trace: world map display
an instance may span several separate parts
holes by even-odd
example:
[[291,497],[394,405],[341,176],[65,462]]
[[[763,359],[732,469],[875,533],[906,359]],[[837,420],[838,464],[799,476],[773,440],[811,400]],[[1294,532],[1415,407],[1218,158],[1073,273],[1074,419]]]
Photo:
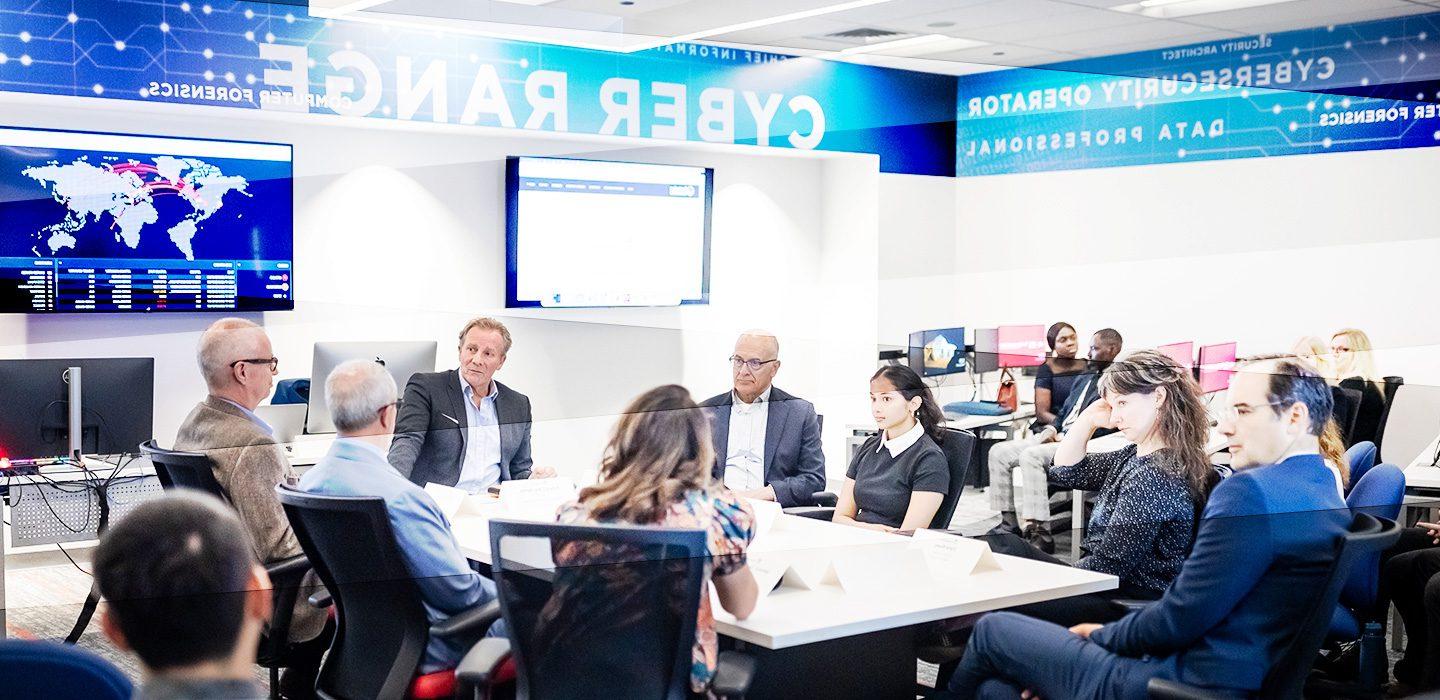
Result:
[[163,311],[263,311],[292,309],[294,226],[293,148],[286,144],[171,137],[147,134],[120,134],[0,127],[0,313],[148,312]]
[[[227,196],[252,196],[247,190],[248,182],[244,177],[226,174],[218,167],[198,158],[158,156],[147,162],[108,156],[93,164],[87,155],[65,163],[51,161],[44,165],[24,168],[20,173],[38,183],[67,211],[63,219],[36,232],[36,238],[43,238],[46,252],[57,255],[76,246],[78,237],[111,235],[132,250],[138,248],[148,229],[163,228],[166,236],[187,260],[195,260],[194,241],[203,223],[222,211]],[[163,222],[154,200],[166,196],[179,196],[189,207],[176,221]]]

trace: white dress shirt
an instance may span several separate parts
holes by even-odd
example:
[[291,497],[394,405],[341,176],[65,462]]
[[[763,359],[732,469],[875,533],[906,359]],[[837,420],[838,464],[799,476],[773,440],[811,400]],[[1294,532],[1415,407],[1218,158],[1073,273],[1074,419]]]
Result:
[[726,488],[735,491],[755,490],[765,486],[765,474],[764,453],[771,389],[767,388],[754,402],[748,404],[732,393],[732,400],[723,482]]
[[492,380],[489,394],[482,398],[478,407],[474,399],[475,392],[462,376],[460,380],[467,418],[467,434],[461,473],[456,487],[472,494],[480,492],[498,483],[502,475],[500,464],[501,453],[498,414],[495,402],[498,395],[498,387]]
[[888,450],[892,458],[899,456],[904,451],[915,444],[925,433],[922,424],[917,420],[912,427],[904,433],[892,439],[882,439],[881,445],[877,446],[877,453],[882,449]]

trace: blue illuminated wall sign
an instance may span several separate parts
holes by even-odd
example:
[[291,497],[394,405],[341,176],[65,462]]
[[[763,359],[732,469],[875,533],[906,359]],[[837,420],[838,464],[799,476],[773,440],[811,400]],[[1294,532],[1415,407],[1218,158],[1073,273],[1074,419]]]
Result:
[[953,77],[687,43],[623,54],[309,17],[301,7],[231,0],[0,0],[0,90],[467,124],[537,130],[879,154],[883,172],[954,175],[956,81]]
[[1440,13],[1236,39],[960,77],[958,87],[957,134],[957,175],[966,176],[1347,151],[1440,146]]

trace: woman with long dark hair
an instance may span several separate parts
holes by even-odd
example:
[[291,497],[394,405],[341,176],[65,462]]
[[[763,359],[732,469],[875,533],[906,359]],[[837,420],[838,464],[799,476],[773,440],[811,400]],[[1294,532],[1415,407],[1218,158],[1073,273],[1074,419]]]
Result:
[[929,527],[950,486],[948,463],[938,445],[944,440],[942,411],[921,378],[907,366],[893,365],[880,368],[870,380],[871,412],[881,433],[864,443],[851,461],[833,518],[835,522],[885,531],[925,529]]
[[1077,332],[1073,325],[1063,321],[1052,324],[1047,330],[1046,339],[1052,354],[1038,367],[1034,388],[1034,400],[1035,418],[1031,426],[1031,431],[1037,433],[1047,426],[1054,425],[1061,419],[1057,414],[1061,406],[1065,405],[1075,381],[1086,370],[1087,362],[1083,359],[1076,359],[1079,346]]

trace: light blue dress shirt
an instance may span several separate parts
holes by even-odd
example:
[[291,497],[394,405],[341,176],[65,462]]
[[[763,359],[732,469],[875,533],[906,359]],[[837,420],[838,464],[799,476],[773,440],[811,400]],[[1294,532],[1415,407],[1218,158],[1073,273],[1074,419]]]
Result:
[[500,482],[502,474],[500,463],[501,456],[499,423],[496,402],[499,387],[492,380],[489,394],[481,399],[479,407],[474,400],[474,390],[462,375],[460,381],[467,417],[467,431],[465,449],[461,472],[456,487],[473,494],[480,492]]
[[[386,452],[363,440],[338,438],[325,457],[301,477],[299,490],[322,495],[379,497],[384,499],[390,524],[406,566],[418,587],[430,622],[434,623],[495,599],[494,584],[471,569],[454,538],[447,518],[429,494],[400,475],[387,461]],[[466,651],[463,641],[430,638],[421,672],[455,667]]]
[[215,397],[234,406],[241,411],[244,416],[253,422],[258,426],[266,433],[274,438],[274,429],[269,424],[252,411],[237,402],[221,397]]

